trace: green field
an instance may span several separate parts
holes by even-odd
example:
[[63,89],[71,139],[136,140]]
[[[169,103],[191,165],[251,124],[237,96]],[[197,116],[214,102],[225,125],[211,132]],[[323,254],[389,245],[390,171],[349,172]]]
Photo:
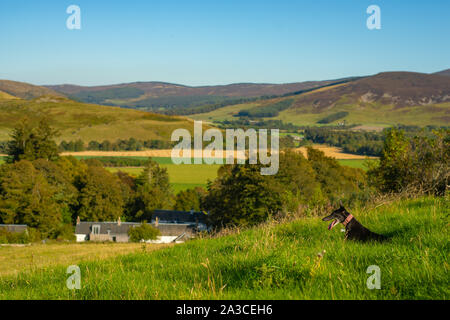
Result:
[[[220,165],[208,165],[204,164],[200,165],[185,165],[165,164],[161,164],[161,167],[167,168],[171,185],[172,185],[174,193],[177,193],[182,190],[193,188],[198,186],[206,188],[207,182],[209,180],[214,180],[217,176],[217,171]],[[111,172],[122,171],[134,176],[138,176],[142,172],[143,168],[134,168],[122,167],[120,168],[106,168]]]
[[[361,243],[346,241],[338,226],[331,231],[327,231],[327,224],[317,217],[305,218],[280,224],[272,223],[217,238],[195,240],[169,248],[148,253],[144,246],[140,252],[102,260],[80,263],[82,289],[73,292],[66,288],[66,265],[54,266],[12,276],[0,276],[0,299],[244,299],[441,299],[448,300],[450,296],[448,255],[449,251],[448,232],[449,199],[422,198],[417,200],[402,200],[381,205],[372,209],[350,210],[364,225],[377,232],[390,236],[390,241],[383,243]],[[381,273],[381,289],[368,290],[366,284],[369,275],[366,270],[372,265],[379,266]]]

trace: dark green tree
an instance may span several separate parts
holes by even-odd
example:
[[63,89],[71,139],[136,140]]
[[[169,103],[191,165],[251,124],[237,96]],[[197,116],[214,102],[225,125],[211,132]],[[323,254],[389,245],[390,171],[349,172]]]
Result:
[[7,150],[10,162],[14,162],[22,160],[27,160],[32,161],[37,159],[56,160],[59,154],[58,147],[53,139],[57,136],[58,132],[50,127],[48,119],[41,119],[36,127],[29,120],[25,119],[14,129],[11,135],[11,140],[8,144]]
[[217,227],[228,226],[248,226],[257,224],[266,221],[269,217],[283,210],[283,187],[276,180],[273,176],[262,176],[260,172],[261,166],[246,164],[244,165],[231,165],[222,166],[219,172],[219,176],[214,182],[209,184],[208,189],[208,193],[204,201],[204,208],[209,211],[208,219],[210,224]]
[[138,177],[136,180],[136,191],[133,202],[132,209],[132,214],[136,219],[141,220],[146,219],[151,220],[152,213],[156,209],[167,209],[172,207],[173,199],[173,195],[169,180],[169,176],[166,168],[162,168],[154,161],[150,159],[142,173]]
[[176,196],[175,201],[174,210],[184,211],[188,211],[192,210],[199,211],[201,210],[201,204],[203,199],[206,195],[206,190],[198,186],[197,188],[180,191]]
[[60,204],[58,199],[60,190],[57,186],[52,186],[47,180],[44,174],[34,168],[32,163],[26,160],[22,160],[11,164],[5,164],[0,167],[0,222],[8,224],[26,224],[32,228],[38,229],[43,237],[56,237],[59,229],[63,222],[63,218]]
[[81,220],[88,221],[116,221],[123,215],[124,207],[124,201],[122,191],[120,187],[120,181],[117,176],[109,172],[102,167],[96,166],[89,166],[85,172],[78,178],[75,184],[79,192],[76,214]]

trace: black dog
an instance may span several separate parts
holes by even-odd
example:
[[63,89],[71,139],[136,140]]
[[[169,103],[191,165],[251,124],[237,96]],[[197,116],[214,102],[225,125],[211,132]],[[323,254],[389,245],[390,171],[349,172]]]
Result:
[[328,229],[330,230],[339,223],[342,223],[345,227],[346,232],[345,239],[364,241],[374,240],[379,241],[387,240],[386,236],[374,233],[366,228],[360,223],[341,205],[340,208],[331,213],[329,216],[323,218],[322,221],[326,221],[333,220]]

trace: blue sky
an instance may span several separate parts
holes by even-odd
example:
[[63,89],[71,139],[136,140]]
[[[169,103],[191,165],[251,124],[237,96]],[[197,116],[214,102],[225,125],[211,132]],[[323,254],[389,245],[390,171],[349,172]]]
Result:
[[[166,0],[125,1],[81,0],[1,0],[0,5],[0,78],[39,84],[57,84],[68,83],[84,85],[96,85],[140,81],[161,81],[191,85],[206,85],[242,82],[277,83],[330,79],[398,70],[432,72],[450,68],[450,0],[415,1],[389,0],[311,0],[305,1],[269,0],[194,0],[188,1]],[[367,7],[374,4],[381,8],[382,30],[367,30]],[[81,8],[81,30],[66,29],[67,7],[74,4]]]

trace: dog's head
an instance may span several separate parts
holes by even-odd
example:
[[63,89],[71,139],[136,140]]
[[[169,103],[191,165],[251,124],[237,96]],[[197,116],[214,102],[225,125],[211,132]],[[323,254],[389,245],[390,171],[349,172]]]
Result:
[[328,221],[333,220],[329,226],[328,225],[328,230],[330,230],[339,223],[343,223],[346,219],[349,214],[345,208],[341,205],[340,208],[332,212],[330,215],[323,218],[322,221]]

